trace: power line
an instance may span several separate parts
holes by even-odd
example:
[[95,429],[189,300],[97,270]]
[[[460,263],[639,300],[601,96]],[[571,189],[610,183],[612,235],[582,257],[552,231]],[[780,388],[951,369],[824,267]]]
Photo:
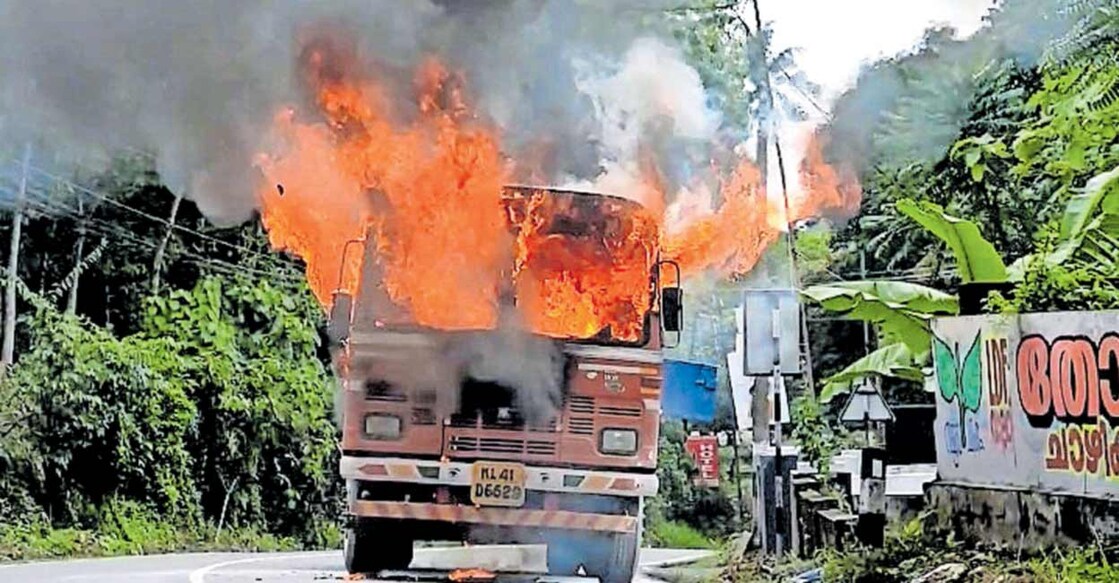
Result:
[[[152,251],[158,248],[158,244],[138,236],[119,225],[94,216],[83,214],[37,187],[28,192],[36,197],[25,201],[34,208],[51,216],[66,216],[75,220],[84,222],[88,229],[99,235],[116,238]],[[303,276],[299,274],[296,264],[280,260],[278,256],[258,254],[258,256],[279,264],[280,269],[275,272],[264,271],[243,265],[201,255],[182,249],[177,252],[185,261],[196,264],[209,266],[233,274],[246,272],[265,277],[278,277],[294,281],[302,280]],[[286,272],[292,268],[296,273]],[[0,191],[7,191],[1,187]]]
[[[95,190],[34,166],[29,166],[30,171],[57,184],[67,185],[73,189],[96,198],[102,201],[150,220],[179,232],[188,233],[204,240],[259,258],[277,258],[278,256],[259,252],[243,246],[232,243],[169,221],[161,217],[156,216],[116,200],[110,195]],[[295,266],[294,262],[279,260]]]
[[191,234],[201,239],[221,245],[248,255],[260,257],[266,257],[267,255],[245,247],[231,243],[169,221],[165,219],[135,208],[116,200],[104,193],[98,192],[84,186],[80,185],[36,167],[31,167],[32,172],[70,186],[79,191],[92,196],[119,208],[124,209],[178,231]]

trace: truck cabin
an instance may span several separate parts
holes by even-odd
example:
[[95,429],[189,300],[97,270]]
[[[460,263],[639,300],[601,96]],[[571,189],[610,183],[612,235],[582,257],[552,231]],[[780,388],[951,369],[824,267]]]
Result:
[[659,411],[662,337],[679,332],[679,288],[662,285],[678,281],[678,273],[658,263],[656,221],[636,202],[606,195],[510,186],[503,197],[511,234],[524,246],[500,295],[502,320],[495,330],[435,330],[417,325],[379,288],[375,244],[365,241],[361,283],[356,297],[338,296],[331,317],[332,336],[345,342],[337,362],[345,385],[343,450],[355,455],[387,454],[462,460],[505,459],[565,466],[655,470]]

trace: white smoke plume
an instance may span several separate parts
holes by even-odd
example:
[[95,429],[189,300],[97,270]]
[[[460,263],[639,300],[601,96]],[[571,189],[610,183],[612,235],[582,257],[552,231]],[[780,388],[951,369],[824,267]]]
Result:
[[674,184],[682,177],[674,173],[673,154],[679,163],[685,156],[684,148],[690,143],[707,145],[713,141],[720,122],[720,114],[708,107],[706,94],[698,72],[685,62],[681,50],[653,37],[642,37],[635,40],[618,64],[576,60],[576,87],[592,101],[598,124],[596,138],[601,145],[601,172],[591,180],[575,181],[573,188],[622,193],[640,191],[643,178],[642,156],[651,155],[668,163],[663,169]]

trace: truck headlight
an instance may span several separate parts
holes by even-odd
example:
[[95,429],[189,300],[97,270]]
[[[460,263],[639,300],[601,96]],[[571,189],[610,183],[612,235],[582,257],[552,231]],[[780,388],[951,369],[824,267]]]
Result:
[[364,433],[367,438],[375,440],[395,440],[401,437],[402,422],[400,418],[392,415],[382,414],[371,414],[364,417]]
[[636,430],[630,429],[606,429],[601,432],[599,447],[601,453],[613,455],[632,455],[637,452],[638,438]]

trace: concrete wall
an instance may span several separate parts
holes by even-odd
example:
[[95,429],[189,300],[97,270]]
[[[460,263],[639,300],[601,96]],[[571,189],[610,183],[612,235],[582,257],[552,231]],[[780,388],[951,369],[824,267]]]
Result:
[[1028,549],[1036,549],[1058,544],[1073,546],[1095,543],[1100,538],[1107,539],[1119,536],[1119,501],[1064,494],[1058,494],[1011,488],[987,488],[939,482],[928,485],[926,493],[926,504],[932,511],[933,528],[943,532],[952,532],[959,538]]
[[935,394],[937,416],[934,428],[938,479],[926,489],[927,506],[935,512],[935,525],[964,537],[1014,546],[1037,547],[1055,543],[1076,544],[1119,535],[1119,311],[1103,311],[941,318],[933,323],[933,362],[935,374],[928,379],[928,389]]
[[942,318],[934,321],[933,358],[935,373],[928,381],[928,389],[935,394],[937,409],[935,436],[939,479],[949,482],[984,487],[1008,487],[1060,494],[1077,494],[1101,498],[1119,498],[1119,311],[1106,311]]

